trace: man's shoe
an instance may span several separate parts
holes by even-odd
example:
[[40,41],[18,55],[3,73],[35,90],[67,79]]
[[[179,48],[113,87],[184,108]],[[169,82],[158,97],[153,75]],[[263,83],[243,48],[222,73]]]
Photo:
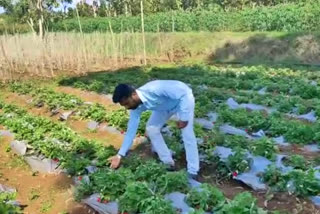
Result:
[[187,176],[190,180],[191,179],[198,181],[199,179],[199,178],[198,174],[194,174],[188,173]]
[[172,171],[176,171],[176,169],[175,165],[169,164],[165,164],[166,170],[172,172]]

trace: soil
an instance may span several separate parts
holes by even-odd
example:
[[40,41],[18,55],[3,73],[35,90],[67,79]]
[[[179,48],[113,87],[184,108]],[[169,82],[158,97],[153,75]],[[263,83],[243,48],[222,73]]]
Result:
[[119,109],[120,106],[118,105],[113,104],[112,100],[107,97],[104,95],[98,94],[94,92],[84,91],[80,89],[69,87],[60,86],[55,88],[56,91],[65,93],[77,96],[78,97],[82,100],[86,102],[98,103],[102,105],[108,110],[111,109],[109,110]]
[[[71,214],[86,214],[90,213],[95,214],[95,211],[83,204],[78,203],[73,200],[72,191],[72,182],[71,178],[64,174],[60,174],[56,175],[52,174],[33,174],[28,165],[24,162],[22,158],[12,152],[5,152],[13,138],[9,137],[0,137],[0,183],[7,186],[17,189],[17,199],[22,205],[24,214],[39,214],[43,213],[50,214],[66,213]],[[4,129],[0,125],[0,129]]]
[[310,34],[300,35],[293,37],[287,36],[280,38],[270,37],[262,33],[261,34],[257,34],[241,41],[235,41],[233,38],[228,41],[220,48],[214,50],[209,58],[209,61],[214,62],[212,61],[231,63],[284,63],[288,64],[319,65],[320,60],[319,53],[320,49],[319,40],[316,36]]
[[[120,148],[121,144],[123,140],[123,135],[108,132],[102,129],[101,128],[105,124],[101,124],[99,129],[95,131],[90,131],[87,127],[88,121],[82,120],[77,120],[70,118],[66,123],[69,127],[82,136],[99,141],[105,145],[112,145],[116,148]],[[29,113],[30,113],[36,116],[41,116],[45,117],[54,121],[59,121],[59,115],[51,116],[51,112],[47,108],[43,107],[39,108],[35,107],[27,102],[32,99],[30,96],[22,95],[18,95],[14,93],[8,92],[4,92],[3,98],[7,103],[11,103],[27,109]]]
[[295,144],[293,144],[286,147],[280,147],[280,150],[282,154],[290,155],[295,154],[300,155],[307,159],[308,160],[314,160],[314,159],[319,157],[319,152],[313,152],[305,150],[302,146]]

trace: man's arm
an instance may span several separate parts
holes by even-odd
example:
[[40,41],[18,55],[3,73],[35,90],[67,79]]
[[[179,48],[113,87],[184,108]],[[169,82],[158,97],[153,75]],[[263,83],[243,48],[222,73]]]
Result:
[[128,151],[131,147],[134,139],[136,135],[137,130],[139,125],[140,119],[141,111],[135,110],[131,110],[130,113],[130,117],[128,122],[127,131],[125,135],[124,140],[118,154],[122,156],[125,156]]
[[180,100],[178,114],[178,118],[179,116],[180,121],[188,121],[189,119],[189,115],[191,110],[190,107],[190,95],[188,94],[183,94],[185,95],[181,96],[179,100]]
[[132,145],[134,137],[135,137],[138,127],[140,120],[140,116],[142,111],[137,110],[133,110],[131,111],[130,112],[130,117],[128,123],[127,132],[125,136],[124,140],[120,149],[118,152],[118,154],[109,158],[108,160],[110,163],[110,167],[114,169],[118,168],[120,164],[121,160],[121,157],[126,155],[126,154]]

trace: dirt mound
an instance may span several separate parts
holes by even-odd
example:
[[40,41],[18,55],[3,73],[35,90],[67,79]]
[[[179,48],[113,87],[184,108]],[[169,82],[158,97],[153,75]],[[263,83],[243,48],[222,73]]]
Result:
[[286,35],[279,37],[268,36],[265,34],[261,34],[250,37],[247,39],[240,42],[234,42],[230,40],[224,44],[224,46],[213,51],[210,57],[210,61],[223,62],[231,62],[254,63],[285,63],[320,65],[320,39],[315,35]]

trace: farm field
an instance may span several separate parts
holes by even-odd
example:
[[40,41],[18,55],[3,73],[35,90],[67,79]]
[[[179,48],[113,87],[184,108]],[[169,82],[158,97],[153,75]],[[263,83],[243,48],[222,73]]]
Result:
[[[317,67],[288,67],[260,65],[254,66],[218,65],[197,64],[185,66],[171,65],[123,68],[118,70],[93,73],[78,77],[60,77],[50,81],[31,80],[17,81],[1,85],[0,103],[1,177],[1,184],[17,188],[17,193],[0,195],[7,201],[17,199],[22,204],[23,213],[94,213],[98,211],[108,213],[143,213],[147,214],[180,213],[256,214],[269,213],[319,213],[320,199],[320,124],[318,119],[320,115],[320,73]],[[151,80],[157,79],[174,79],[183,81],[191,87],[196,98],[195,119],[195,128],[201,160],[200,183],[188,180],[184,170],[186,165],[182,140],[179,131],[171,120],[163,129],[166,141],[178,164],[176,172],[167,172],[165,168],[157,159],[145,134],[145,126],[151,112],[143,113],[135,141],[134,148],[118,170],[112,170],[108,167],[107,159],[116,153],[122,142],[129,117],[128,111],[117,105],[113,104],[110,95],[118,83],[130,83],[138,87]],[[13,206],[5,206],[0,209],[17,209]]]

